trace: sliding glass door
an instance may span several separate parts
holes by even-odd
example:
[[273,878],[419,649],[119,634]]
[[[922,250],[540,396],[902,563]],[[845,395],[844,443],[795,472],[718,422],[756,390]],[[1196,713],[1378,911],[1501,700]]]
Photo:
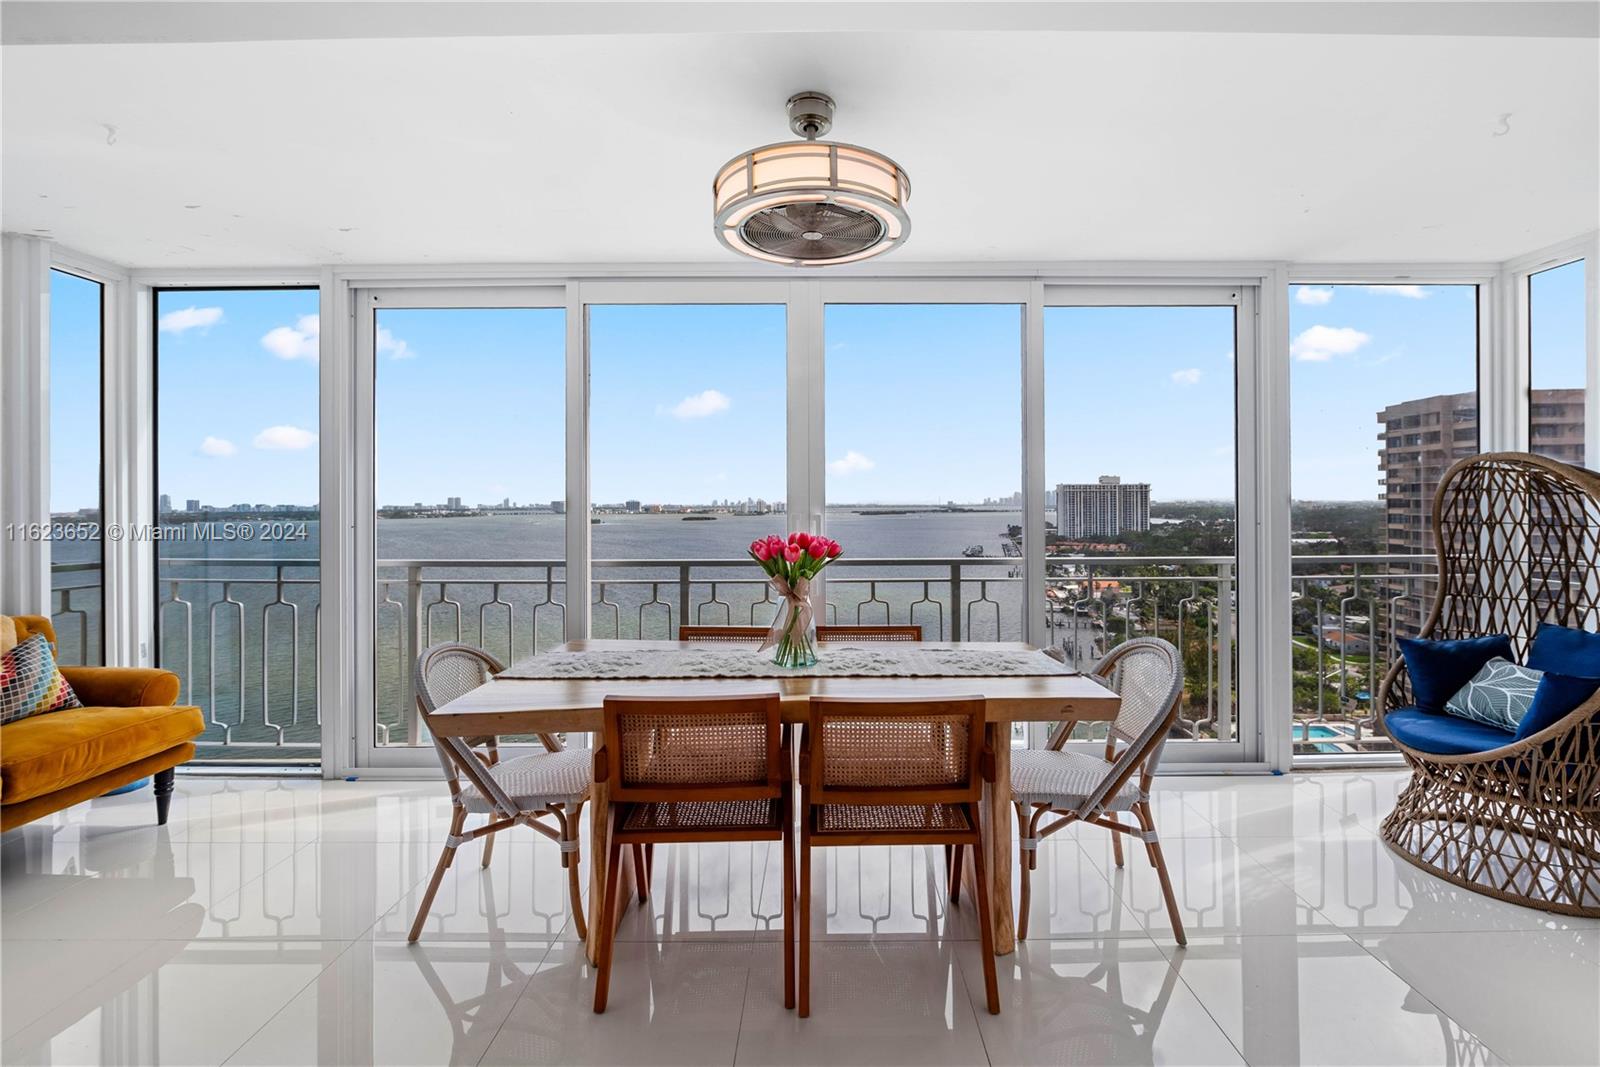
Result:
[[[1126,288],[1082,287],[1047,288],[1043,313],[1044,569],[1031,579],[1044,584],[1044,642],[1087,671],[1116,644],[1137,636],[1159,637],[1179,646],[1186,671],[1175,745],[1168,758],[1177,762],[1249,759],[1257,753],[1255,695],[1242,667],[1258,624],[1250,607],[1258,567],[1241,568],[1241,560],[1260,560],[1249,544],[1252,472],[1237,463],[1244,361],[1253,351],[1252,290]],[[1104,726],[1092,724],[1075,729],[1075,739],[1104,738]]]
[[423,288],[358,292],[356,334],[359,430],[366,443],[357,488],[360,516],[357,613],[370,653],[369,669],[358,672],[358,706],[371,709],[357,723],[358,752],[379,765],[434,759],[415,710],[412,667],[422,649],[441,641],[462,641],[484,649],[506,663],[562,643],[567,634],[565,412],[566,317],[561,290],[513,288],[460,291]]

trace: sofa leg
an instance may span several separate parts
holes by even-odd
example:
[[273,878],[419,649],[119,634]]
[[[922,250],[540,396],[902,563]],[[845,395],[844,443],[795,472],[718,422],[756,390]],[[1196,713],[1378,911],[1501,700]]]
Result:
[[153,784],[157,810],[157,819],[158,825],[166,825],[168,817],[172,793],[174,789],[176,768],[169,768],[155,774]]

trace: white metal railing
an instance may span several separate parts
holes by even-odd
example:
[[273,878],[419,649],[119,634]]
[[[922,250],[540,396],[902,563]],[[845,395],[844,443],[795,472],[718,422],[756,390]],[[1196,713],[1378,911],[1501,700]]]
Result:
[[[320,741],[321,712],[317,702],[317,641],[321,610],[316,559],[162,559],[158,609],[159,662],[182,678],[183,699],[201,705],[209,727],[200,744],[208,756],[313,758]],[[1126,637],[1154,634],[1175,641],[1184,655],[1187,683],[1179,728],[1191,739],[1229,739],[1237,729],[1236,563],[1228,556],[1070,557],[1047,557],[1047,641],[1085,668]],[[1435,560],[1425,555],[1298,555],[1293,557],[1294,741],[1299,754],[1360,753],[1388,748],[1374,718],[1377,686],[1396,652],[1396,638],[1416,629],[1431,599]],[[470,641],[510,661],[565,640],[567,585],[563,561],[512,559],[382,559],[375,574],[374,723],[379,744],[419,743],[409,666],[422,647],[446,639]],[[1025,581],[1013,557],[843,558],[828,570],[826,622],[922,624],[930,640],[1021,640]],[[777,609],[770,586],[747,560],[707,559],[595,560],[589,592],[592,634],[597,637],[672,638],[685,619],[697,624],[766,624]],[[98,632],[99,576],[97,563],[57,565],[53,609],[64,643],[82,643]]]

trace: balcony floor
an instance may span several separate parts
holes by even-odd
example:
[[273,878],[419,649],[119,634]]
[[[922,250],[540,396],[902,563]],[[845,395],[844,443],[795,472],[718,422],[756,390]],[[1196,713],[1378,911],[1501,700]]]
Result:
[[608,1014],[591,1015],[592,976],[573,933],[556,846],[530,833],[502,835],[488,873],[470,845],[445,880],[421,944],[409,948],[403,938],[448,820],[443,786],[433,783],[180,779],[168,828],[155,830],[149,790],[80,806],[2,838],[3,1063],[945,1063],[1600,1063],[1600,922],[1551,916],[1463,892],[1416,871],[1382,846],[1374,831],[1405,777],[1395,771],[1161,780],[1156,808],[1191,943],[1175,948],[1152,873],[1139,853],[1117,872],[1103,831],[1066,832],[1042,845],[1029,942],[1000,964],[1003,1015],[986,1015],[972,907],[944,904],[942,858],[934,848],[820,852],[815,867],[813,1018],[804,1022],[782,1008],[777,846],[746,844],[659,849],[651,902],[630,912],[620,934]]

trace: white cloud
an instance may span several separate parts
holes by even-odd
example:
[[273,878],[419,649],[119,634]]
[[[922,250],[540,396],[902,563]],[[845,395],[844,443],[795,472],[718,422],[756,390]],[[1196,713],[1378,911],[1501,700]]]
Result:
[[261,338],[261,345],[278,358],[286,360],[305,360],[316,361],[319,357],[319,315],[311,314],[300,317],[294,326],[280,326],[273,329]]
[[416,353],[410,349],[408,343],[404,340],[395,338],[389,329],[380,326],[377,330],[375,341],[376,353],[381,356],[387,355],[394,359],[404,359],[415,358]]
[[1423,286],[1411,284],[1401,284],[1399,285],[1371,285],[1363,286],[1364,290],[1370,293],[1399,296],[1411,299],[1427,299],[1432,291]]
[[229,440],[213,436],[206,436],[200,446],[200,452],[205,455],[218,458],[232,456],[236,451],[236,446]]
[[272,450],[302,450],[312,447],[317,439],[317,435],[309,430],[287,425],[279,425],[266,428],[255,436],[252,443],[257,449]]
[[1172,372],[1171,377],[1172,382],[1179,385],[1189,386],[1198,384],[1202,376],[1202,371],[1198,368],[1188,368]]
[[1300,361],[1319,362],[1327,361],[1336,356],[1350,355],[1370,342],[1370,335],[1350,327],[1332,327],[1324,325],[1314,325],[1298,335],[1291,344],[1291,353],[1293,358]]
[[1319,306],[1329,303],[1334,297],[1334,290],[1328,287],[1298,286],[1295,296],[1297,302],[1303,305]]
[[224,317],[223,309],[219,307],[190,307],[170,312],[161,316],[158,321],[158,331],[168,333],[182,333],[195,328],[206,329],[222,321]]
[[706,417],[726,411],[731,407],[731,399],[720,391],[712,389],[686,397],[667,411],[677,419],[694,419]]
[[828,469],[833,475],[844,476],[874,469],[876,465],[874,461],[857,451],[849,450],[842,458],[832,461],[828,465]]

